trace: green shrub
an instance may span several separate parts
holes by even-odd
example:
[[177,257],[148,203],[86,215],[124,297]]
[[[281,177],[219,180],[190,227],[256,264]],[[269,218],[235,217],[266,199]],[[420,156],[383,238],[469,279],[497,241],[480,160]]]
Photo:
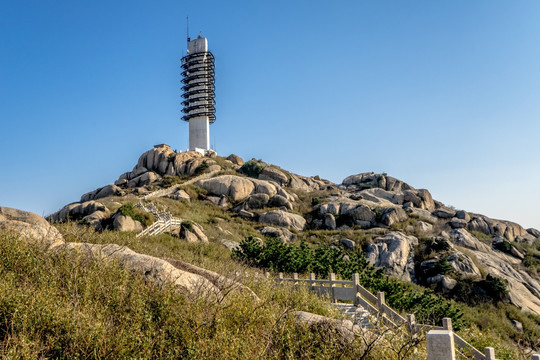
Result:
[[294,273],[305,273],[312,272],[319,276],[326,276],[331,272],[339,274],[342,278],[350,279],[353,273],[359,273],[361,284],[374,293],[381,291],[385,292],[389,305],[400,310],[414,312],[420,321],[441,323],[443,317],[452,317],[456,330],[464,325],[462,318],[463,314],[455,303],[436,295],[430,290],[419,290],[410,285],[385,276],[382,268],[377,269],[369,264],[362,253],[344,251],[338,248],[323,245],[313,249],[303,242],[299,246],[284,243],[278,239],[270,238],[262,245],[258,243],[252,238],[247,238],[240,243],[239,249],[233,251],[233,257],[250,265],[279,272]]
[[317,198],[318,197],[313,197],[311,201],[312,206],[315,206],[321,203],[321,199]]
[[254,178],[258,178],[258,177],[262,172],[264,168],[264,166],[254,161],[247,161],[239,170],[240,172],[250,177]]
[[119,208],[117,212],[125,216],[131,217],[134,220],[139,221],[142,225],[146,227],[150,225],[155,221],[155,217],[151,214],[140,210],[132,203],[126,203]]
[[189,231],[193,231],[193,223],[190,221],[183,221],[181,224],[181,229]]
[[512,244],[508,241],[507,240],[503,240],[494,244],[494,246],[496,249],[506,253],[510,253],[512,248]]

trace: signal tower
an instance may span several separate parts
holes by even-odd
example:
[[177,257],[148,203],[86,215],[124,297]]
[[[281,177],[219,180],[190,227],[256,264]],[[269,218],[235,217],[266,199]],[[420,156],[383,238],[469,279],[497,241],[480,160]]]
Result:
[[208,43],[207,39],[199,35],[196,39],[192,40],[187,36],[188,46],[187,55],[182,57],[181,61],[183,90],[182,99],[183,111],[183,120],[189,122],[189,150],[204,153],[210,149],[210,142],[209,125],[215,121],[215,99],[214,56],[208,49]]

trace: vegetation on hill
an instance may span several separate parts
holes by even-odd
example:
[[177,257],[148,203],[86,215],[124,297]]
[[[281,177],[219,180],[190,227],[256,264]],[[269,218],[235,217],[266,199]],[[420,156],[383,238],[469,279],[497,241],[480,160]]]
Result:
[[459,307],[454,303],[434,294],[431,290],[424,289],[387,277],[381,268],[377,269],[370,265],[363,254],[351,251],[345,251],[338,248],[325,245],[312,249],[305,242],[301,242],[299,246],[284,243],[280,240],[275,238],[269,238],[263,245],[251,236],[240,242],[240,248],[233,252],[234,257],[251,265],[275,271],[291,273],[314,273],[320,277],[332,272],[338,273],[344,279],[350,279],[353,273],[359,273],[361,284],[373,293],[381,291],[385,293],[388,304],[393,308],[415,314],[418,321],[422,323],[441,324],[444,317],[452,317],[454,328],[458,330],[463,327],[463,314]]

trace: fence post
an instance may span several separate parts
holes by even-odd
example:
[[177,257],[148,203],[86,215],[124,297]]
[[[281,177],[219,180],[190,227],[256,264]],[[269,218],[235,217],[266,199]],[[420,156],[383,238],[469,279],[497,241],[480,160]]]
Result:
[[442,319],[443,323],[443,326],[444,330],[452,331],[452,322],[451,318],[444,318]]
[[416,332],[416,322],[415,315],[413,314],[407,314],[407,329],[410,334],[414,335]]
[[536,354],[532,355],[532,360],[540,360],[540,356],[539,354]]
[[313,291],[314,290],[315,280],[315,275],[314,273],[310,273],[309,277],[310,283],[310,291]]
[[379,313],[380,316],[384,315],[384,308],[383,308],[385,304],[385,293],[383,292],[378,292],[377,295],[377,305]]
[[280,271],[278,275],[279,283],[283,283],[283,273],[281,272]]
[[293,284],[296,285],[298,284],[298,273],[293,273]]
[[336,301],[334,290],[335,284],[333,283],[336,279],[335,273],[330,273],[329,276],[329,283],[331,299],[331,300],[334,304]]
[[359,291],[360,282],[359,275],[358,273],[354,273],[352,278],[353,284],[353,297],[354,305],[357,306],[358,306],[360,302],[358,298],[360,296]]
[[496,360],[495,355],[495,351],[493,347],[487,347],[484,349],[485,359],[488,360]]
[[427,333],[426,339],[427,341],[427,360],[455,360],[454,336],[452,330],[432,330]]

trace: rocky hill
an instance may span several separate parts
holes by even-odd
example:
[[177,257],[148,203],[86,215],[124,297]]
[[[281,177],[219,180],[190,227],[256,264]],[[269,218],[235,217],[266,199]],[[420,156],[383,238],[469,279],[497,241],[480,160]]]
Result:
[[[365,173],[349,176],[340,185],[320,178],[300,176],[255,159],[245,162],[235,154],[223,159],[211,151],[205,156],[195,152],[176,153],[167,145],[158,145],[142,155],[132,171],[122,174],[116,182],[82,195],[80,202],[67,205],[49,217],[52,222],[64,222],[70,219],[80,220],[98,229],[112,229],[124,231],[142,231],[145,221],[122,213],[119,206],[127,201],[136,202],[162,198],[185,203],[195,200],[201,200],[220,207],[248,221],[253,230],[263,235],[276,235],[289,242],[317,231],[332,230],[337,232],[328,236],[330,240],[350,248],[361,247],[370,263],[378,267],[383,267],[388,275],[414,282],[450,295],[458,285],[462,292],[464,280],[472,284],[472,293],[482,296],[485,292],[481,285],[486,279],[502,279],[508,289],[507,299],[520,309],[540,315],[540,286],[537,270],[540,263],[539,242],[540,230],[525,229],[518,224],[448,207],[433,198],[427,189],[419,189],[385,174]],[[191,236],[191,231],[183,231],[183,236],[196,241],[207,241],[208,237],[203,233],[211,233],[210,241],[218,241],[233,247],[241,240],[242,234],[231,234],[197,226],[196,236]],[[340,231],[347,231],[352,239],[336,238]],[[354,239],[358,234],[369,235],[360,241]],[[186,220],[190,220],[189,209],[186,214],[178,214]],[[180,234],[180,227],[169,230]]]
[[[175,152],[163,143],[142,154],[132,170],[121,175],[115,182],[82,195],[80,201],[69,204],[47,217],[49,223],[36,215],[13,209],[0,208],[0,231],[12,231],[30,238],[39,238],[49,254],[70,250],[111,263],[119,263],[124,268],[159,286],[171,283],[190,299],[209,299],[218,305],[234,290],[242,298],[276,308],[276,299],[267,288],[252,291],[238,277],[238,269],[232,275],[221,267],[245,264],[267,270],[290,272],[316,272],[320,275],[331,269],[346,278],[353,272],[364,271],[363,279],[375,286],[370,291],[386,291],[390,301],[404,311],[419,312],[424,321],[438,321],[445,316],[454,317],[457,326],[470,325],[468,333],[481,335],[468,339],[483,346],[494,345],[483,341],[480,331],[500,339],[525,345],[528,350],[540,347],[540,230],[525,229],[518,224],[448,207],[433,198],[428,190],[416,188],[387,174],[364,173],[348,176],[340,185],[317,177],[301,176],[256,159],[245,162],[237,155],[221,157],[210,151],[205,155],[195,152]],[[389,276],[384,280],[374,268]],[[261,287],[259,279],[249,286]],[[259,296],[266,291],[267,298],[260,300]],[[260,278],[260,272],[255,271],[255,278]],[[285,310],[290,305],[280,304]]]

